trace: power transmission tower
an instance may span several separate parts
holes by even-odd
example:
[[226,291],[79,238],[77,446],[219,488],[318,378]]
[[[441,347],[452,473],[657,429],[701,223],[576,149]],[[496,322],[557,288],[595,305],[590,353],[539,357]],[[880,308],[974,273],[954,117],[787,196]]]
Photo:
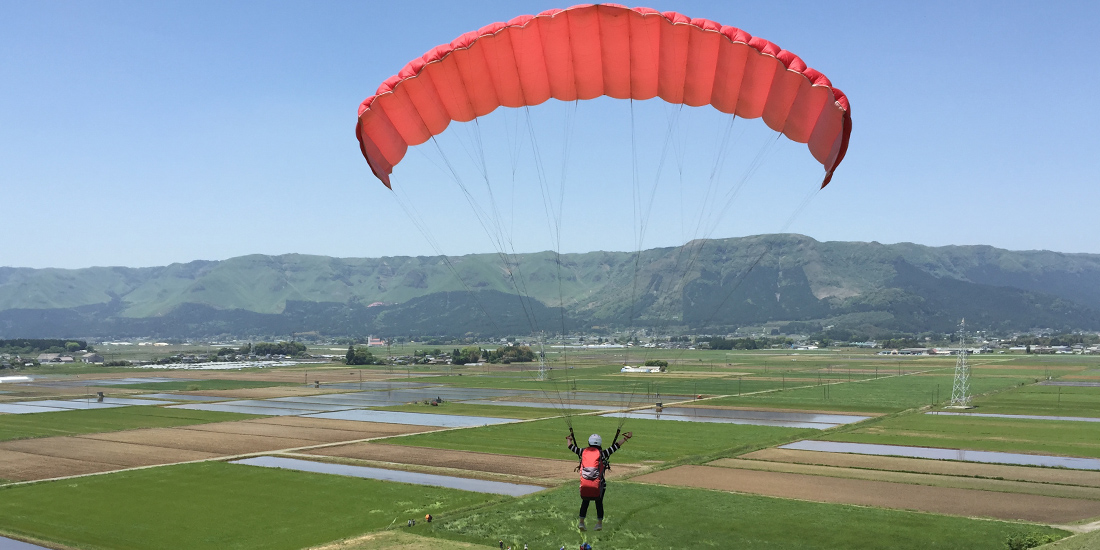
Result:
[[955,368],[954,379],[951,399],[948,406],[951,408],[972,408],[971,401],[972,397],[970,393],[970,369],[967,359],[968,352],[966,345],[965,318],[960,324],[960,347]]
[[537,381],[547,381],[549,368],[546,362],[545,353],[542,336],[541,333],[538,338],[538,359],[539,367],[537,375]]

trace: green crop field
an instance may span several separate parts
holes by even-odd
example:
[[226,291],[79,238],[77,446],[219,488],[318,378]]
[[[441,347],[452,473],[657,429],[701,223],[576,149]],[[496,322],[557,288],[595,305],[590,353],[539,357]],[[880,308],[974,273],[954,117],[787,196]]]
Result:
[[433,524],[413,527],[410,532],[454,540],[485,544],[503,540],[506,546],[521,548],[527,543],[532,549],[575,548],[585,539],[596,549],[611,548],[645,550],[698,548],[859,550],[864,549],[926,550],[932,548],[955,548],[971,550],[1004,550],[1007,537],[1024,532],[1063,536],[1067,533],[1049,528],[911,512],[809,502],[703,490],[611,482],[606,498],[607,520],[604,531],[581,533],[574,529],[579,501],[572,486],[448,517]]
[[221,550],[273,549],[298,549],[375,530],[429,513],[445,518],[446,512],[503,498],[494,495],[337,476],[214,462],[173,466],[4,488],[0,488],[0,531],[81,548]]
[[296,386],[301,384],[290,382],[279,382],[232,380],[213,379],[209,380],[185,380],[169,382],[164,382],[133,384],[122,386],[127,389],[153,390],[160,391],[174,391],[220,390],[258,388],[280,386]]
[[[437,406],[433,406],[421,404],[410,404],[372,408],[380,410],[440,414],[507,418],[520,419],[534,419],[561,416],[561,412],[553,408],[548,403],[547,408],[526,407],[518,406],[469,404],[463,403],[445,402]],[[590,412],[583,410],[575,410],[572,414]]]
[[[487,365],[479,367],[451,366],[408,366],[408,372],[440,374],[432,381],[460,387],[498,388],[547,391],[570,389],[648,395],[730,395],[815,384],[821,381],[843,382],[872,379],[902,372],[919,372],[938,369],[951,369],[954,359],[941,357],[882,358],[865,353],[851,355],[831,352],[809,354],[776,350],[751,352],[712,350],[625,350],[624,349],[547,353],[551,366],[550,381],[535,381],[536,364],[511,364],[513,370],[503,371],[501,365]],[[624,374],[619,372],[622,364],[641,365],[647,359],[661,359],[669,362],[668,372],[656,374]]]
[[973,402],[979,407],[973,412],[990,413],[1096,417],[1100,417],[1100,387],[1073,387],[1030,385],[980,398]]
[[1063,455],[1100,458],[1100,430],[1095,423],[1070,421],[1027,420],[977,417],[939,416],[924,414],[909,414],[901,416],[874,421],[847,430],[826,435],[821,439],[852,442],[950,448],[992,451]]
[[[828,386],[815,386],[784,391],[737,397],[730,397],[708,401],[708,404],[721,405],[863,412],[894,412],[949,400],[954,376],[950,372],[938,371],[934,374],[919,374],[876,379],[861,382],[841,383]],[[975,376],[970,380],[973,393],[983,393],[1010,388],[1032,380],[1024,377],[989,377]]]
[[109,432],[142,428],[167,427],[258,418],[258,415],[179,409],[170,409],[157,406],[131,406],[105,409],[60,411],[14,415],[0,415],[0,441],[29,438]]
[[[623,431],[633,431],[634,437],[615,456],[618,462],[628,463],[653,460],[658,461],[669,461],[724,454],[747,448],[753,449],[790,441],[820,432],[816,430],[725,424],[627,419],[623,426]],[[567,450],[565,438],[569,430],[561,418],[537,421],[431,433],[387,439],[386,443],[447,449],[486,452],[545,458],[571,459],[575,457]],[[583,442],[590,433],[600,433],[608,446],[620,419],[612,417],[584,416],[572,418],[575,434]]]
[[[506,375],[495,374],[487,375],[446,376],[432,379],[432,383],[441,383],[457,387],[515,389],[545,393],[550,400],[569,399],[568,392],[610,392],[618,395],[611,402],[636,400],[653,398],[658,393],[669,395],[722,395],[781,388],[784,383],[780,374],[776,377],[723,375],[690,377],[675,373],[643,375],[619,373],[619,367],[592,367],[561,371],[553,371],[549,380],[536,381],[533,373]],[[790,375],[790,384],[795,384],[796,376]]]

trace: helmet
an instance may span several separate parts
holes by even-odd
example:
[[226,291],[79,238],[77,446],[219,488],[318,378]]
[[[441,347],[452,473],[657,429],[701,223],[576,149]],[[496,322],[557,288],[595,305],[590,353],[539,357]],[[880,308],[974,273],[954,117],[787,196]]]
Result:
[[596,446],[602,446],[602,439],[599,434],[591,434],[588,440],[589,445]]

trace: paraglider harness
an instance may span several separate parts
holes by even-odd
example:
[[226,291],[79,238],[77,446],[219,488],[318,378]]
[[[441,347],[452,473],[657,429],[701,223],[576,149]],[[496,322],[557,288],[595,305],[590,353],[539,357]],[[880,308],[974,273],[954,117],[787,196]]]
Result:
[[[589,446],[581,451],[579,463],[574,472],[580,472],[580,497],[585,498],[598,498],[602,496],[605,484],[605,472],[611,469],[609,458],[602,458],[602,451],[597,447]],[[616,430],[612,443],[618,440],[622,428]],[[570,428],[570,436],[576,441],[572,428]]]

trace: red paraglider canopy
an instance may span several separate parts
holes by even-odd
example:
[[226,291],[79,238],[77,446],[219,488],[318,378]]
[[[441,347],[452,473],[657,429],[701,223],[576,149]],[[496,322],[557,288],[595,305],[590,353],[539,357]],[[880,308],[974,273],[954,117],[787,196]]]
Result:
[[410,145],[417,145],[444,131],[451,121],[467,122],[501,107],[520,107],[540,104],[551,98],[567,101],[600,97],[643,100],[659,97],[668,102],[693,106],[711,105],[720,111],[748,119],[761,117],[769,127],[796,142],[807,143],[812,156],[825,167],[824,188],[846,153],[851,129],[850,108],[846,96],[821,73],[807,66],[798,56],[739,29],[704,19],[691,19],[678,13],[605,4],[575,6],[564,10],[550,10],[489,25],[429,51],[386,81],[360,105],[356,132],[362,151],[374,174],[389,188],[392,169],[405,155]]

